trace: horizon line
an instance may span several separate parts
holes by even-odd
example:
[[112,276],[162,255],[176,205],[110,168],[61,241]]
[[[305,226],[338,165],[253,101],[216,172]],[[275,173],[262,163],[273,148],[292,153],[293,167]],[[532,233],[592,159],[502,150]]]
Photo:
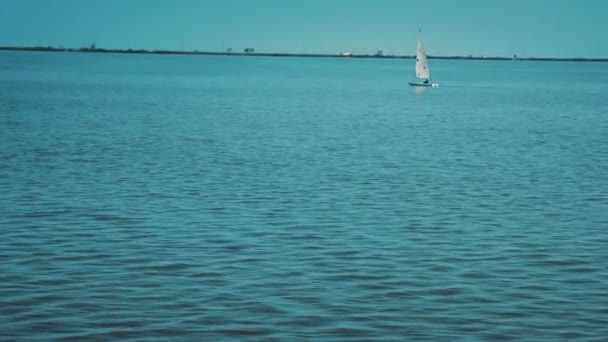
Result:
[[[186,50],[173,50],[157,49],[153,50],[145,49],[113,49],[97,48],[93,46],[89,48],[82,47],[77,49],[71,48],[47,46],[0,46],[0,51],[21,51],[44,52],[106,53],[135,54],[155,54],[178,55],[208,55],[231,56],[255,56],[278,57],[313,57],[358,58],[397,59],[415,59],[415,55],[384,55],[380,49],[376,54],[357,54],[348,52],[332,53],[298,53],[276,52],[256,52],[251,48],[247,48],[242,51],[220,51]],[[608,62],[608,57],[604,58],[598,57],[519,57],[516,53],[512,57],[498,56],[488,56],[482,55],[478,56],[468,55],[433,55],[427,54],[428,59],[476,60],[510,60],[533,61],[578,61],[601,62]]]

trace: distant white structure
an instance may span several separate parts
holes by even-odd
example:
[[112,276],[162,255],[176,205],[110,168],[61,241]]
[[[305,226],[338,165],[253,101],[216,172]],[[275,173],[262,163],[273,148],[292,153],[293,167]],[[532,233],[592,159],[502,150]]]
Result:
[[343,52],[342,53],[341,51],[340,56],[344,57],[348,57],[351,56],[351,52],[345,51]]

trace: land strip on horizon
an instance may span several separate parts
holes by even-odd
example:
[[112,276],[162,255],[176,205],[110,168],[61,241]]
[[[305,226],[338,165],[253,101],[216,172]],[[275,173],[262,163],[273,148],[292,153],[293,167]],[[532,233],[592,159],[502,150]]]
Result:
[[[91,48],[81,48],[77,49],[58,47],[20,47],[7,46],[0,47],[0,51],[24,51],[47,52],[99,53],[141,54],[189,55],[204,55],[227,56],[255,56],[278,57],[313,57],[336,58],[365,58],[388,59],[415,59],[415,55],[385,55],[380,53],[374,54],[359,54],[343,53],[335,54],[313,53],[286,53],[256,52],[252,51],[246,52],[233,52],[229,51],[223,52],[206,51],[158,50],[134,49],[113,49]],[[608,62],[608,58],[571,58],[549,57],[519,57],[515,56],[511,57],[489,56],[442,56],[428,55],[428,59],[465,60],[500,60],[547,61],[597,62]]]

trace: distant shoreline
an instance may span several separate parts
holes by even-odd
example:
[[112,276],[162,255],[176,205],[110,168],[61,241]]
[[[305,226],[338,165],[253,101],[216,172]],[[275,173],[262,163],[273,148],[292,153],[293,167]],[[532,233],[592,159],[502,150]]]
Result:
[[[86,53],[108,53],[131,54],[148,54],[171,55],[201,55],[224,56],[243,56],[252,57],[256,56],[275,57],[303,57],[342,58],[346,59],[350,58],[385,59],[415,59],[414,55],[353,54],[346,55],[340,54],[300,53],[276,53],[254,52],[230,52],[192,51],[160,50],[130,49],[114,49],[82,48],[78,49],[47,47],[0,47],[0,51],[22,51],[45,52]],[[461,60],[517,61],[556,61],[579,62],[608,62],[608,58],[569,58],[547,57],[499,57],[477,56],[435,56],[429,55],[428,59]]]

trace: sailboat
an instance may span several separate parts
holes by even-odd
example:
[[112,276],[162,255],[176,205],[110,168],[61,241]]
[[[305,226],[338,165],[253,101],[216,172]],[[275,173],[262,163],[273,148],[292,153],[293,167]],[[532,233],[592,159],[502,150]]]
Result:
[[419,30],[419,35],[417,44],[416,61],[415,69],[416,73],[416,80],[408,82],[410,86],[434,87],[438,87],[439,84],[431,82],[430,74],[430,70],[428,65],[427,56],[425,51],[421,32]]

